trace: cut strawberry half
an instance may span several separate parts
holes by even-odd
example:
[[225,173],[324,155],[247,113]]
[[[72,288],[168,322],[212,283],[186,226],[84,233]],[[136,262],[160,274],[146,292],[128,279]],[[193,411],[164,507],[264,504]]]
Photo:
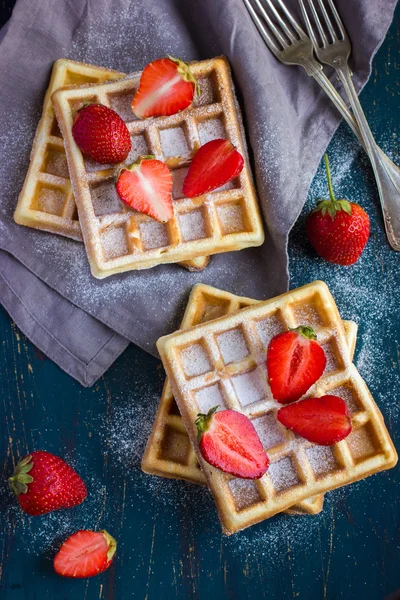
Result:
[[240,478],[257,479],[261,478],[268,469],[269,459],[263,448],[261,441],[251,421],[245,415],[233,410],[216,411],[218,407],[214,407],[206,414],[198,414],[196,421],[198,431],[199,447],[203,458],[211,465],[225,472]]
[[142,156],[138,160],[129,167],[124,168],[120,171],[116,185],[117,192],[121,200],[131,208],[148,215],[153,218],[161,222],[166,222],[173,216],[172,199],[172,188],[173,182],[171,172],[165,164],[151,156]]
[[105,531],[96,531],[80,530],[69,537],[63,544],[54,559],[54,569],[58,574],[66,577],[83,578],[94,576],[106,570],[110,565],[115,554],[117,545],[115,539]]
[[215,139],[201,146],[194,156],[185,179],[183,186],[183,194],[188,198],[199,196],[212,191],[222,186],[239,175],[243,168],[244,160],[242,156],[229,141],[222,139]]
[[171,115],[181,111],[188,107],[192,103],[195,91],[199,89],[195,78],[190,69],[188,64],[179,59],[168,57],[156,60],[147,65],[143,71],[141,76],[139,88],[134,97],[132,103],[132,109],[135,115],[141,118],[145,118],[154,116]]
[[284,404],[296,401],[304,395],[307,391],[323,374],[326,364],[326,357],[323,349],[316,341],[316,336],[312,328],[308,326],[300,326],[293,330],[276,335],[270,342],[267,351],[267,371],[272,394],[277,401]]
[[283,425],[309,441],[324,446],[329,446],[342,440],[348,436],[352,429],[352,425],[345,402],[339,397],[332,395],[326,395],[318,398],[307,398],[289,406],[282,407],[277,414],[277,418]]

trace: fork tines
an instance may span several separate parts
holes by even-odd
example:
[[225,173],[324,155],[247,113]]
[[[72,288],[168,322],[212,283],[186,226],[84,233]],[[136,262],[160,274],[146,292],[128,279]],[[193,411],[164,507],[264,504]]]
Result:
[[307,39],[306,35],[286,6],[282,0],[243,0],[260,33],[267,45],[274,54],[278,54],[286,49],[290,46],[295,45],[298,41]]
[[[347,35],[345,28],[336,8],[332,0],[299,0],[300,5],[304,19],[306,23],[309,34],[315,46],[325,48],[331,44],[346,40]],[[318,31],[319,39],[317,39],[311,23],[309,12],[311,13]],[[310,8],[308,12],[306,8],[306,2]]]

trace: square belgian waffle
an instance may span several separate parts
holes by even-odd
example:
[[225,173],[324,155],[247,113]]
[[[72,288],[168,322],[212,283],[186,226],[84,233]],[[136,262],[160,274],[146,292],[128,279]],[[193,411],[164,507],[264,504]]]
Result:
[[[116,82],[62,89],[55,92],[52,97],[57,119],[64,138],[67,158],[85,244],[93,275],[100,278],[128,270],[149,268],[162,263],[180,262],[196,257],[261,245],[264,239],[262,222],[251,176],[241,123],[228,64],[223,57],[190,64],[191,70],[199,82],[201,93],[190,107],[175,115],[137,120],[131,109],[131,101],[139,85],[140,74],[134,74]],[[173,179],[174,217],[165,225],[127,207],[120,201],[115,188],[116,176],[121,165],[108,168],[85,159],[73,140],[72,131],[73,113],[86,102],[99,102],[116,110],[126,123],[132,139],[132,150],[125,163],[130,164],[141,155],[151,154],[166,163],[172,171]],[[208,141],[221,137],[229,139],[245,158],[245,165],[238,178],[214,192],[192,199],[183,198],[182,184],[193,155],[200,146]]]
[[[207,323],[160,338],[157,345],[188,434],[217,505],[224,533],[230,534],[270,517],[306,499],[361,479],[378,471],[393,467],[397,461],[397,454],[378,408],[352,362],[342,322],[333,298],[324,282],[316,281],[306,286]],[[328,358],[328,369],[309,391],[306,396],[320,396],[329,393],[342,397],[348,405],[352,420],[353,430],[346,439],[330,447],[324,447],[313,444],[281,426],[276,419],[276,412],[280,405],[273,399],[268,385],[265,358],[268,344],[273,335],[302,324],[311,324]],[[232,477],[213,467],[203,460],[198,448],[195,420],[197,414],[209,406],[216,405],[240,411],[252,420],[261,437],[277,432],[282,441],[269,450],[270,466],[267,472],[260,480],[254,481]]]
[[[82,235],[68,170],[62,135],[58,127],[51,100],[52,94],[58,89],[66,86],[99,83],[106,81],[120,79],[127,75],[112,70],[66,59],[59,59],[54,64],[49,85],[45,95],[41,118],[37,127],[30,158],[30,163],[23,187],[19,196],[14,218],[18,224],[62,235],[82,242]],[[208,264],[208,257],[201,257],[183,264],[191,270],[200,270]]]
[[[142,461],[142,470],[148,473],[166,477],[183,479],[194,483],[206,485],[206,478],[201,470],[178,409],[168,380],[166,380],[153,426]],[[240,297],[204,284],[198,284],[192,289],[180,329],[186,329],[222,316],[230,314],[245,307],[258,303],[258,301],[244,297]],[[323,495],[321,494],[313,498],[307,499],[290,508],[287,512],[316,514],[322,510],[323,502]],[[343,321],[351,358],[354,354],[357,332],[357,325],[352,321]],[[281,442],[280,436],[273,435],[264,438],[264,446],[267,451]]]

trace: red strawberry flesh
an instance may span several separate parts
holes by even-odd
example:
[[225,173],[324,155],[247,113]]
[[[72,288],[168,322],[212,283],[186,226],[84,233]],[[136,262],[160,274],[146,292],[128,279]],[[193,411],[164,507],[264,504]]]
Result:
[[269,461],[254,426],[246,416],[236,411],[230,410],[221,411],[214,414],[214,408],[206,415],[198,415],[197,423],[201,437],[199,445],[202,456],[211,465],[225,472],[240,478],[253,479],[260,479],[268,469]]
[[162,162],[151,157],[141,157],[138,161],[129,167],[121,170],[116,184],[116,188],[119,196],[122,201],[131,208],[148,215],[153,218],[161,222],[166,222],[171,219],[173,215],[172,198],[172,186],[173,184],[172,175],[167,166]]
[[132,101],[132,109],[135,115],[141,118],[145,118],[153,116],[171,115],[181,111],[189,106],[192,102],[196,87],[196,81],[190,70],[189,66],[181,60],[169,57],[156,60],[146,66],[142,73],[139,88]]
[[72,134],[77,145],[85,155],[102,164],[117,164],[124,161],[127,157],[131,149],[131,140],[130,135],[125,123],[117,113],[109,107],[99,104],[90,104],[78,110],[75,116],[72,128]]
[[275,399],[284,404],[296,401],[321,377],[326,365],[326,358],[323,348],[313,339],[314,335],[312,328],[305,326],[301,326],[294,330],[278,334],[270,341],[267,352],[267,371],[272,394]]
[[324,446],[329,446],[342,440],[348,436],[352,429],[352,425],[345,402],[339,397],[332,395],[326,395],[318,398],[308,398],[291,405],[283,407],[277,412],[277,418],[283,425],[309,441]]
[[323,212],[323,207],[320,203],[317,210],[310,213],[307,219],[306,226],[307,234],[311,244],[316,252],[327,261],[336,264],[347,266],[354,264],[359,258],[368,240],[370,231],[370,223],[368,215],[365,212],[358,204],[350,202],[349,204],[350,212],[347,212],[339,207],[333,217],[327,212]]
[[112,562],[116,549],[116,542],[107,532],[103,531],[97,532],[82,530],[75,533],[67,539],[61,547],[54,559],[54,569],[60,575],[68,577],[83,578],[94,576],[106,570]]
[[239,175],[243,168],[244,162],[243,157],[229,141],[222,139],[215,139],[201,146],[194,156],[185,179],[183,186],[183,194],[188,198],[199,196],[212,191],[222,186]]
[[370,232],[370,221],[368,216],[359,204],[349,202],[344,199],[336,199],[333,191],[328,158],[325,153],[324,158],[327,176],[330,199],[318,201],[316,208],[308,215],[306,226],[307,233],[310,243],[318,254],[327,261],[336,264],[347,266],[354,264],[360,257],[368,240]]
[[34,451],[17,465],[14,476],[9,478],[9,484],[11,489],[16,495],[21,508],[28,514],[33,516],[40,515],[56,510],[73,507],[83,502],[87,495],[86,487],[80,476],[62,459],[50,453],[43,451]]

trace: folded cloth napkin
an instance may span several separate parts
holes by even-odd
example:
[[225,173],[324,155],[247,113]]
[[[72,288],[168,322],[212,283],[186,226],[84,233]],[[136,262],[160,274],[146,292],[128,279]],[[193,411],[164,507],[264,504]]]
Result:
[[[243,295],[264,299],[285,291],[288,284],[287,237],[305,201],[308,189],[321,157],[339,122],[339,115],[313,80],[300,68],[281,65],[264,44],[241,0],[41,0],[37,2],[18,0],[11,19],[0,35],[0,175],[1,191],[0,214],[0,301],[18,325],[33,343],[84,385],[91,385],[131,341],[154,354],[156,338],[175,329],[190,288],[199,281]],[[262,247],[214,256],[205,271],[195,274],[175,265],[160,266],[146,271],[131,272],[100,281],[91,277],[83,245],[67,239],[15,225],[13,213],[28,163],[30,150],[52,64],[57,58],[66,57],[128,72],[140,70],[150,61],[167,54],[193,60],[225,54],[231,64],[244,117],[266,229],[266,242]],[[352,41],[352,65],[358,90],[366,83],[371,70],[371,61],[391,22],[396,0],[360,0],[356,3],[335,0]],[[285,0],[294,11],[299,12],[296,0]]]

